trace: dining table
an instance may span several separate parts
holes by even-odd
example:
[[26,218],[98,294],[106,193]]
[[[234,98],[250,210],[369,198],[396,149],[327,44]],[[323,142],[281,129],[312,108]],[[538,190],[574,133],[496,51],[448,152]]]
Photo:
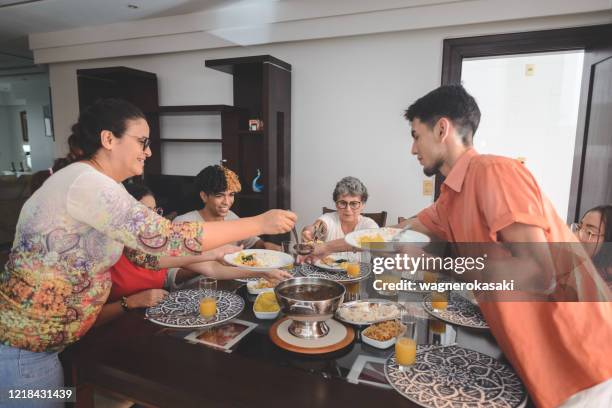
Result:
[[[77,389],[77,407],[93,407],[96,390],[146,406],[161,407],[226,407],[282,406],[315,408],[324,407],[419,407],[386,384],[374,384],[356,378],[355,365],[364,361],[384,361],[394,353],[394,347],[379,349],[362,342],[362,327],[355,327],[355,339],[343,349],[325,354],[308,355],[285,350],[274,344],[268,332],[274,320],[258,320],[253,313],[254,296],[249,294],[243,281],[219,281],[219,289],[234,292],[244,299],[245,306],[238,318],[258,325],[235,345],[230,353],[184,340],[185,335],[193,330],[168,328],[149,321],[142,310],[132,310],[111,322],[93,329],[79,341],[65,350],[61,356],[65,369],[66,381]],[[375,291],[373,284],[378,275],[371,273],[361,281],[346,284],[345,300],[385,299],[400,303],[416,316],[417,344],[454,345],[477,351],[500,361],[506,361],[489,330],[458,326],[441,321],[426,313],[422,305],[424,294],[400,291]],[[297,276],[303,273],[305,266],[295,265],[292,272]]]

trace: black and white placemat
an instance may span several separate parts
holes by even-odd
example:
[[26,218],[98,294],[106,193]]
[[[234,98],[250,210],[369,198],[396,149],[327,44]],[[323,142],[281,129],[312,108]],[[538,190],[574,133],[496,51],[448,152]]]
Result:
[[360,262],[360,276],[354,278],[347,275],[346,271],[334,271],[322,269],[314,265],[305,263],[294,267],[298,271],[300,275],[307,277],[317,277],[339,282],[357,282],[368,277],[371,271],[369,264]]
[[197,289],[173,291],[161,302],[155,306],[147,308],[145,316],[149,320],[160,325],[177,328],[202,328],[215,325],[232,319],[238,316],[242,311],[244,307],[244,300],[237,294],[225,291],[214,291],[217,301],[217,313],[213,319],[207,320],[200,316],[199,309],[199,301],[205,291]]
[[433,408],[516,408],[524,406],[527,396],[526,390],[518,376],[510,366],[484,354],[454,345],[448,346],[418,346],[415,364],[402,371],[397,364],[394,353],[385,363],[385,375],[390,385],[403,396],[422,407]]
[[431,298],[431,294],[425,295],[423,299],[423,306],[426,312],[439,319],[454,325],[482,329],[488,329],[489,327],[484,318],[478,306],[459,294],[451,293],[449,299],[447,308],[444,310],[437,310],[432,307]]

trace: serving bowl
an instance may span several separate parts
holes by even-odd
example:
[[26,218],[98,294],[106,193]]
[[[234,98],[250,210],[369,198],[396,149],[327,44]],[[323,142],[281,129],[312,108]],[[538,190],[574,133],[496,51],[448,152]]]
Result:
[[310,277],[299,277],[286,280],[277,285],[274,290],[282,312],[293,321],[288,329],[291,334],[297,337],[305,339],[314,339],[323,337],[330,331],[325,321],[332,318],[343,300],[346,289],[342,284],[327,279]]
[[[253,311],[255,315],[258,319],[273,319],[277,318],[280,312],[280,309],[275,311],[257,311],[255,308],[256,303],[257,305],[257,301],[261,295],[261,292],[257,297],[256,301],[253,305]],[[270,288],[271,292],[272,288]]]

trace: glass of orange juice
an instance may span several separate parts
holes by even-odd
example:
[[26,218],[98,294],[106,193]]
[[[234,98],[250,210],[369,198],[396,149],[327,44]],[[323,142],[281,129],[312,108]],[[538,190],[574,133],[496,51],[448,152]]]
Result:
[[214,318],[217,312],[216,301],[217,280],[213,278],[206,277],[202,277],[198,282],[198,286],[200,290],[200,294],[199,309],[200,315],[206,320],[210,320]]
[[346,267],[346,272],[348,277],[351,278],[356,278],[360,276],[361,274],[360,266],[359,262],[347,262]]
[[416,340],[416,319],[409,311],[403,310],[401,313],[401,323],[403,327],[397,337],[395,345],[396,362],[402,371],[413,365],[416,360],[416,348],[417,344]]
[[293,270],[296,258],[296,253],[294,249],[295,242],[291,241],[284,241],[282,242],[281,243],[281,247],[283,252],[290,255],[292,257],[293,261],[289,264],[281,267],[281,269],[289,271]]
[[433,283],[437,282],[437,275],[435,272],[427,271],[423,271],[423,282],[428,283]]
[[448,292],[444,291],[443,292],[435,291],[437,292],[432,292],[431,301],[432,308],[439,311],[446,310],[448,306]]

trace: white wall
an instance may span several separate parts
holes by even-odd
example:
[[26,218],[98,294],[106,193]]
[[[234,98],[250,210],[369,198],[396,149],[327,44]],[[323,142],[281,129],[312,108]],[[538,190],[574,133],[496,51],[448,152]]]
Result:
[[[467,90],[475,97],[481,108],[482,119],[473,144],[479,152],[496,154],[525,159],[525,164],[537,179],[542,190],[551,200],[561,218],[566,220],[569,201],[570,188],[584,55],[583,51],[547,53],[464,60],[462,68],[462,80]],[[527,64],[534,70],[527,75]]]
[[347,174],[359,177],[369,188],[371,198],[366,209],[371,211],[388,210],[391,224],[400,216],[409,216],[432,202],[432,196],[422,196],[422,183],[425,178],[418,163],[410,154],[409,124],[402,117],[403,111],[416,99],[440,84],[442,49],[442,42],[445,38],[585,25],[608,22],[611,17],[599,14],[582,15],[441,28],[323,40],[292,42],[248,47],[186,52],[158,55],[50,64],[50,72],[58,153],[66,153],[65,140],[78,112],[76,69],[122,65],[158,74],[160,104],[232,104],[232,77],[204,67],[204,60],[262,54],[270,54],[292,64],[292,207],[299,215],[301,225],[318,217],[322,205],[331,205],[331,194],[336,181]]
[[22,161],[26,165],[22,147],[23,143],[19,112],[26,110],[27,114],[29,143],[31,147],[32,170],[36,171],[45,169],[50,167],[55,156],[55,145],[53,138],[45,136],[43,114],[43,105],[50,105],[49,96],[49,76],[44,74],[2,78],[0,82],[10,85],[8,94],[4,99],[4,121],[3,114],[0,114],[0,137],[3,141],[1,145],[9,147],[7,139],[11,139],[10,149],[5,153],[4,148],[0,154],[0,170],[10,170],[10,161],[15,162],[16,167],[19,171],[19,162]]
[[11,170],[11,161],[15,162],[15,157],[18,157],[17,154],[15,139],[16,132],[13,128],[13,121],[11,120],[13,109],[9,106],[0,106],[0,171],[5,170]]

